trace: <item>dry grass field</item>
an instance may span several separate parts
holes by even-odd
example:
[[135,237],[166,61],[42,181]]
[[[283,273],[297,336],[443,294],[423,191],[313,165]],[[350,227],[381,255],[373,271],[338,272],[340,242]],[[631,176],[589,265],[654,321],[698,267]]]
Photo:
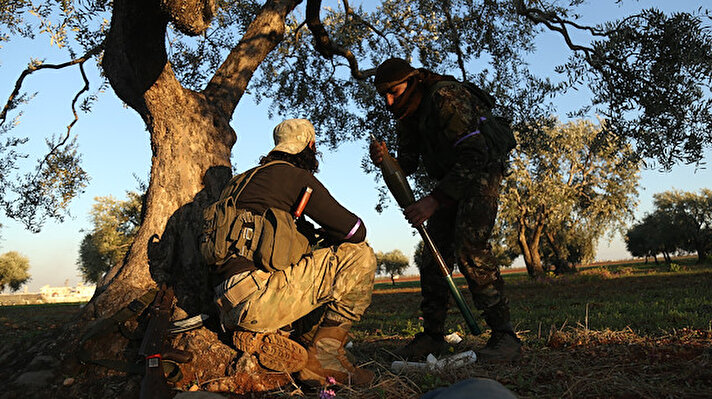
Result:
[[[323,396],[332,392],[339,398],[417,398],[427,391],[472,377],[485,377],[495,379],[523,398],[712,398],[712,265],[695,265],[693,260],[682,260],[672,266],[639,263],[602,265],[585,269],[574,275],[533,280],[522,274],[506,274],[507,292],[511,302],[512,318],[525,345],[523,359],[515,364],[476,364],[457,369],[395,373],[391,371],[392,351],[404,343],[421,329],[418,307],[420,295],[417,281],[381,282],[376,285],[371,306],[353,332],[353,352],[357,362],[374,371],[378,377],[373,386],[363,389],[330,386],[315,390],[304,390],[290,384],[278,391],[252,395],[248,397]],[[76,314],[80,304],[0,307],[0,379],[12,382],[24,365],[40,353]],[[476,337],[468,334],[457,309],[453,307],[448,316],[448,330],[462,334],[465,340],[449,349],[453,354],[476,348],[486,343],[488,332]]]

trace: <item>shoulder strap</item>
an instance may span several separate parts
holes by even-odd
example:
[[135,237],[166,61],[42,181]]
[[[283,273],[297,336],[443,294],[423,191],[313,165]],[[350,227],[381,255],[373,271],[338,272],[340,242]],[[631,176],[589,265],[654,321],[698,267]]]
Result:
[[426,92],[426,93],[425,97],[426,101],[431,101],[432,95],[438,90],[444,87],[460,83],[459,81],[449,80],[443,80],[435,83],[430,86]]
[[275,160],[255,168],[254,167],[251,171],[247,171],[233,178],[230,184],[231,188],[229,192],[221,194],[221,199],[223,199],[232,196],[236,201],[239,196],[252,178],[257,172],[269,166],[277,164],[284,164],[294,166],[287,161]]

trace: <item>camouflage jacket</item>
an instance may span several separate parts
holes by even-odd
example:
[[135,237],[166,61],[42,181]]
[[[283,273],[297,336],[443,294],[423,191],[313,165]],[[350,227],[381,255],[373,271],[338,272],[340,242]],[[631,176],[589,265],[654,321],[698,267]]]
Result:
[[464,197],[471,182],[488,163],[488,154],[486,142],[482,134],[470,134],[477,131],[480,118],[487,112],[473,93],[462,83],[455,81],[441,81],[427,89],[420,106],[414,114],[399,121],[397,125],[398,149],[397,159],[406,174],[411,174],[416,170],[421,159],[428,175],[439,182],[432,194],[442,202],[443,195],[453,200],[459,200]]

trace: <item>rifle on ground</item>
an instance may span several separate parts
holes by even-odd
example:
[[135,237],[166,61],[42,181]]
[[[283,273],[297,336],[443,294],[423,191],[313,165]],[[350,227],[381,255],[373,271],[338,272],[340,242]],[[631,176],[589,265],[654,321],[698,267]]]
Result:
[[[385,183],[389,190],[395,198],[400,207],[404,209],[416,201],[413,193],[404,173],[396,160],[387,153],[384,156],[380,166]],[[480,335],[481,331],[476,322],[469,308],[466,304],[459,290],[453,280],[450,272],[437,248],[422,224],[415,228],[420,234],[423,240],[435,259],[446,281],[458,307],[473,335]],[[378,142],[374,135],[370,135],[373,141]]]
[[[189,362],[192,358],[192,353],[172,348],[166,346],[166,339],[170,332],[171,324],[170,319],[173,312],[175,294],[173,289],[163,284],[149,309],[149,321],[138,353],[145,359],[145,373],[142,380],[140,394],[140,399],[156,398],[160,399],[169,398],[173,396],[167,383],[168,379],[176,381],[182,378],[179,368],[175,362],[184,363]],[[168,370],[168,377],[165,375]]]

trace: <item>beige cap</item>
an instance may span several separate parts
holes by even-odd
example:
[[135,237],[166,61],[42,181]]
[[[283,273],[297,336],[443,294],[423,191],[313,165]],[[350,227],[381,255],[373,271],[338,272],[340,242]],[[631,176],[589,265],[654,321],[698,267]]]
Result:
[[291,154],[297,154],[306,148],[311,141],[315,140],[315,130],[311,122],[306,119],[289,119],[282,122],[275,127],[273,131],[273,138],[276,146],[271,151],[280,151]]

